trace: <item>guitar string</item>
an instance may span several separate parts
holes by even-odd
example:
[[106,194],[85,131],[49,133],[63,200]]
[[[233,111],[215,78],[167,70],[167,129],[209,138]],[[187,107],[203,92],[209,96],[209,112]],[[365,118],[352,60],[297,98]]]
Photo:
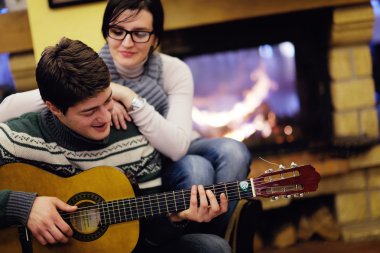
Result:
[[[205,186],[204,188],[205,190],[210,189],[214,189],[219,190],[225,188],[225,187],[236,186],[236,184],[242,182],[246,182],[250,184],[250,179],[245,179],[247,180],[236,181],[224,183],[220,183],[213,185]],[[299,177],[301,175],[297,175],[293,176],[279,179],[276,178],[271,181],[264,181],[264,177],[260,177],[256,178],[253,179],[254,183],[254,187],[256,188],[262,185],[266,185],[266,184],[284,180],[284,179],[291,178]],[[164,195],[164,193],[172,193],[173,191],[169,191],[167,192],[163,192],[155,194],[150,194],[153,195]],[[266,177],[280,175],[280,173],[275,172],[277,173],[266,175],[264,176]],[[296,170],[291,170],[289,171],[285,171],[281,173],[282,174],[294,172],[298,171]],[[185,189],[182,191],[192,191],[189,189]],[[181,192],[181,190],[174,190],[175,193],[176,192]],[[77,211],[81,210],[80,209],[79,207],[76,211]],[[216,187],[220,187],[221,188],[216,188]],[[86,208],[88,207],[84,207],[82,208]],[[138,196],[141,197],[143,196]]]
[[[144,201],[145,203],[144,199],[149,199],[148,195],[144,195],[146,196],[140,196],[135,198],[131,198],[119,200],[98,203],[94,205],[81,208],[80,207],[81,210],[76,209],[78,210],[76,212],[80,211],[84,209],[85,209],[85,211],[93,209],[108,208],[116,202],[118,202],[117,205],[123,204],[136,205],[141,208]],[[153,208],[154,208],[161,206],[163,206],[163,205],[159,203],[166,199],[165,198],[164,193],[156,193],[158,194],[154,194],[150,195],[153,201],[151,202],[157,202],[153,205],[149,205]],[[187,199],[186,201],[188,202],[190,198],[191,194],[191,190],[187,189],[185,190],[181,191],[174,191],[175,196]],[[171,194],[166,197],[167,200],[169,197],[169,201],[175,200],[175,198]],[[217,188],[215,186],[215,188],[216,193],[219,189],[219,191],[226,188],[225,187],[221,187]],[[74,217],[72,216],[79,217],[69,213],[64,213],[63,216],[67,215],[72,217]],[[236,189],[234,188],[229,187],[232,185],[229,185],[227,190]],[[173,191],[169,192],[165,192],[168,193],[173,193]],[[135,209],[135,206],[132,206],[133,209]],[[205,187],[206,190],[209,187]],[[234,184],[236,187],[236,182]],[[161,208],[164,209],[166,208]]]
[[[105,223],[113,223],[118,221],[122,221],[135,220],[139,218],[146,217],[164,213],[168,213],[167,211],[161,212],[162,208],[159,208],[159,203],[155,203],[158,205],[150,205],[150,211],[147,216],[145,209],[143,214],[139,209],[134,209],[135,212],[129,212],[128,208],[125,204],[120,207],[118,203],[116,207],[119,207],[116,211],[115,206],[116,205],[107,205],[106,209],[110,207],[114,209],[104,213],[105,217]],[[247,194],[247,192],[239,195],[237,193],[229,198],[230,201],[248,197],[251,197],[251,194]],[[181,204],[176,206],[177,211],[185,210],[188,206]],[[127,203],[130,205],[136,204],[136,206],[141,208],[144,207],[139,204],[141,203]],[[167,207],[167,208],[171,210],[176,210],[173,208],[173,204]],[[109,222],[107,220],[106,214],[108,214],[108,218]],[[74,216],[75,217],[79,217],[82,215],[78,215]],[[189,202],[189,199],[185,200]],[[123,200],[118,202],[124,202]]]
[[[134,204],[133,209],[136,207],[138,208],[140,207],[144,208],[144,202],[145,202],[144,198],[149,198],[149,196],[145,195],[146,196],[140,196],[136,198],[132,198],[120,200],[111,201],[107,202],[102,202],[95,205],[89,206],[80,209],[92,210],[90,209],[97,209],[97,207],[105,208],[109,209],[110,205],[115,210],[115,206],[112,205],[115,203],[117,208],[121,204],[124,206],[128,200],[129,204],[129,205]],[[157,206],[159,210],[161,206],[159,202],[166,198],[162,192],[157,194],[150,195],[151,196],[150,197],[155,196],[155,199],[157,199],[156,205],[148,205],[149,208],[150,206],[151,211]],[[184,190],[182,198],[186,198],[188,202],[189,200],[189,196],[191,195],[190,190]],[[176,194],[180,195],[181,191],[172,191],[174,194],[173,200],[175,201]],[[288,192],[281,191],[283,192],[278,192],[280,196],[281,195],[285,195],[289,194],[289,190]],[[239,199],[239,197],[230,194],[229,199],[230,200],[233,198]],[[219,190],[226,187],[222,187],[223,188],[215,188],[215,192],[216,194],[218,189]],[[236,181],[235,183],[231,183],[227,186],[227,184],[225,185],[229,188],[230,188],[231,184],[236,184]],[[169,201],[171,201],[171,195],[167,196],[166,197],[167,199],[169,196]],[[251,195],[249,191],[249,195],[243,197],[251,197]],[[75,216],[75,215],[68,213],[66,214],[68,215]],[[164,198],[158,198],[158,196],[164,196]],[[112,210],[108,210],[107,213],[113,212],[112,211]],[[136,211],[137,216],[140,212],[141,211]],[[209,187],[205,187],[205,189],[211,188]],[[257,189],[261,189],[262,188],[256,187]],[[171,207],[167,207],[168,210],[168,208],[172,209]],[[237,181],[238,184],[241,181]],[[230,189],[227,189],[227,193]],[[143,216],[147,216],[145,215],[140,215]],[[184,206],[186,207],[186,203]],[[177,209],[181,209],[179,208],[177,207]],[[232,188],[235,189],[235,187]],[[166,192],[169,193],[171,192]]]
[[[109,215],[109,220],[125,220],[123,219],[130,220],[134,220],[138,217],[141,218],[159,214],[164,214],[168,213],[167,209],[172,210],[174,205],[175,204],[168,205],[167,208],[159,208],[160,204],[154,205],[150,205],[150,207],[147,215],[142,212],[141,209],[139,210],[134,207],[133,206],[134,212],[129,212],[129,206],[125,205],[132,205],[137,204],[137,207],[143,208],[140,203],[125,203],[121,205],[116,205],[116,207],[121,207],[116,210],[114,204],[112,207],[114,209],[102,213],[105,215]],[[68,216],[68,218],[75,218],[88,217],[88,215],[83,213],[85,211],[81,210],[82,214],[78,215],[78,214],[70,216],[69,212],[62,216]],[[177,204],[177,210],[180,211],[184,210],[190,206],[182,204]],[[87,212],[96,211],[100,209],[95,207],[99,207],[102,205],[95,205],[90,207],[86,210]],[[232,200],[239,199],[238,195],[229,198],[230,202]],[[106,207],[102,206],[106,209],[112,206],[106,204],[105,203]],[[252,195],[248,195],[244,197],[249,197]],[[185,201],[190,201],[185,198]],[[160,211],[164,209],[166,211]],[[110,215],[112,213],[112,218]]]
[[[144,198],[148,198],[149,196],[147,195],[145,196],[140,196],[136,198],[123,199],[123,200],[112,201],[106,202],[102,202],[92,206],[89,206],[77,209],[76,213],[77,212],[84,209],[87,210],[90,208],[97,209],[93,206],[105,208],[109,208],[109,205],[115,203],[126,201],[130,202],[134,200],[135,199],[135,203],[138,207],[140,201],[144,206]],[[244,180],[242,181],[238,181],[222,184],[218,184],[219,188],[214,186],[209,186],[205,187],[206,191],[208,189],[213,190],[217,195],[217,191],[222,189],[231,188],[230,186],[232,185],[234,190],[236,185],[240,182],[246,181],[246,182],[250,180]],[[167,196],[166,197],[164,193],[156,193],[158,194],[153,194],[149,197],[155,197],[155,199],[157,199],[158,206],[160,206],[158,202],[164,200],[164,199],[169,197],[170,199],[171,195]],[[181,190],[177,191],[166,192],[166,194],[171,193],[175,194],[174,195],[182,193],[183,197],[189,198],[190,194],[191,196],[191,192],[188,188],[187,190],[183,190],[183,193]],[[261,184],[256,184],[255,186],[257,189],[262,185],[268,184],[265,182]],[[73,214],[68,213],[68,215],[72,215]],[[274,180],[270,182],[275,182],[275,180]],[[184,193],[186,193],[186,196],[184,196]],[[283,193],[287,193],[285,192],[280,192]],[[258,178],[261,179],[262,182],[262,178]],[[228,197],[231,198],[231,196]],[[228,194],[228,189],[227,192]]]
[[[135,214],[138,217],[147,217],[156,214],[164,213],[168,213],[168,209],[173,210],[173,202],[170,206],[166,205],[166,211],[164,207],[163,209],[159,202],[166,198],[158,198],[158,195],[164,195],[163,193],[159,193],[150,195],[140,196],[136,198],[132,198],[120,200],[106,202],[102,202],[94,205],[81,208],[80,213],[85,209],[85,211],[98,210],[100,209],[98,208],[109,209],[111,206],[112,210],[103,211],[104,214],[109,216],[109,219],[111,219],[111,213],[114,218],[127,218],[129,213],[133,220]],[[174,210],[185,210],[187,207],[186,203],[189,201],[189,196],[191,196],[191,191],[189,190],[178,191],[170,192],[174,194],[172,198],[170,193],[170,195],[165,197],[171,201],[174,201],[174,204],[176,204],[176,196],[181,194],[184,196],[179,196],[182,200],[187,202],[183,205],[181,202]],[[227,196],[229,201],[242,198],[253,197],[250,191],[249,191]],[[152,204],[148,205],[148,214],[150,211],[151,215],[146,215],[146,209],[144,206],[145,199],[147,199],[150,197],[157,198],[157,202]],[[218,194],[217,191],[222,189],[226,187],[231,189],[231,183],[234,187],[241,181],[232,182],[220,185],[221,187],[215,188],[215,193]],[[74,214],[66,213],[62,216],[70,216],[71,218],[75,218],[89,215],[85,214]],[[279,195],[284,195],[295,194],[293,193],[285,192],[281,191],[283,192],[278,192]],[[130,209],[132,211],[132,207],[135,212],[131,212],[126,213],[126,209]],[[143,208],[143,215],[141,212],[138,208]],[[262,190],[259,185],[255,188]],[[211,187],[206,187],[204,188],[212,190]],[[124,210],[124,214],[119,212]],[[161,212],[162,209],[166,212]],[[120,213],[118,216],[116,212]],[[227,193],[230,189],[227,189]],[[130,205],[127,207],[126,205]]]
[[[225,189],[225,186],[228,187],[234,186],[233,187],[232,189],[235,189],[236,185],[237,182],[239,183],[242,182],[246,182],[250,183],[250,180],[248,179],[246,180],[238,181],[230,182],[226,183],[222,183],[214,185],[208,186],[204,186],[205,190],[213,188],[213,191],[215,188],[215,191],[223,189]],[[165,198],[165,193],[172,193],[173,191],[168,191],[170,192],[165,192],[153,194],[150,195],[155,197],[160,196],[159,201],[163,201]],[[190,196],[191,190],[189,189],[185,189],[183,190],[186,194],[186,197]],[[139,197],[123,199],[124,201],[129,200],[143,198],[143,196],[137,196]],[[76,212],[81,210],[82,209],[88,209],[88,205],[87,207],[78,208],[76,211]],[[175,190],[174,191],[175,192],[182,194],[182,190]],[[113,201],[108,201],[110,202],[99,202],[104,205]],[[257,184],[254,182],[255,187],[259,186],[261,185]],[[254,181],[259,181],[260,178],[256,178],[258,179],[254,179]],[[147,197],[148,195],[144,196]]]

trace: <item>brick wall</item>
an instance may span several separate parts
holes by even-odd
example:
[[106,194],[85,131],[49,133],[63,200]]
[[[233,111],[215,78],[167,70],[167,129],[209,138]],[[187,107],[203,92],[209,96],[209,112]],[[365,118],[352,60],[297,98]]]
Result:
[[[356,137],[379,138],[379,133],[378,117],[375,105],[375,94],[374,81],[372,77],[372,64],[369,43],[372,37],[374,14],[370,5],[360,5],[351,7],[339,8],[334,11],[331,41],[331,47],[329,55],[331,83],[331,93],[333,108],[334,133],[336,138],[345,137]],[[337,176],[333,178],[335,187],[337,191],[335,197],[336,212],[338,221],[341,226],[343,239],[347,241],[363,240],[375,237],[380,239],[380,166],[380,147],[378,146],[361,155],[349,158],[348,168],[352,171],[343,176]]]

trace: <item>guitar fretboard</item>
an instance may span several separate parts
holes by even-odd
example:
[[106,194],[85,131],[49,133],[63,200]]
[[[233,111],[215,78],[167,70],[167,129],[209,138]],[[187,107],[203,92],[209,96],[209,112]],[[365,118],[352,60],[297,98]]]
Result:
[[[80,211],[82,216],[94,209],[98,210],[100,214],[100,226],[113,224],[161,215],[180,212],[189,208],[191,190],[189,189],[154,194],[106,202],[101,202]],[[244,181],[240,181],[217,184],[205,187],[205,190],[211,190],[220,202],[220,194],[225,193],[229,201],[242,199],[246,198],[250,198],[254,196],[251,183],[248,179]]]

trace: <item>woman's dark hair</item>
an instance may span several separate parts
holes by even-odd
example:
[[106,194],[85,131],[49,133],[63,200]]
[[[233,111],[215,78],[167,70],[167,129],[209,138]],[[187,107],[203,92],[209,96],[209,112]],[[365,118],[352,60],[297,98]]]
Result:
[[118,17],[126,10],[135,11],[136,16],[140,11],[144,9],[148,11],[152,14],[153,18],[153,30],[155,35],[157,39],[157,43],[156,47],[160,44],[163,33],[164,25],[164,14],[162,5],[160,0],[109,0],[105,9],[102,26],[102,33],[105,40],[108,35],[110,24],[114,24]]
[[36,79],[41,96],[44,101],[50,101],[65,114],[69,107],[73,106],[80,102],[93,97],[108,88],[110,84],[110,73],[105,63],[94,50],[80,41],[63,38],[55,46],[47,47],[43,52],[36,69]]

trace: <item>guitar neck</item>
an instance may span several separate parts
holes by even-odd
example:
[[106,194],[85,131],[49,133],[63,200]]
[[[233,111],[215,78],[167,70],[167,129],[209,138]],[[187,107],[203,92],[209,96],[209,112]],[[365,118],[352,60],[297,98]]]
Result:
[[[180,190],[176,191],[173,191],[142,196],[105,202],[101,202],[89,207],[83,208],[77,212],[91,213],[95,208],[100,214],[100,226],[124,222],[161,215],[165,215],[171,213],[176,213],[188,209],[190,201],[191,190]],[[242,199],[245,198],[250,198],[255,195],[249,180],[226,183],[221,183],[205,187],[205,190],[211,190],[216,196],[219,203],[221,193],[225,193],[229,201]]]
[[[255,197],[274,197],[283,196],[288,197],[293,195],[298,196],[306,192],[316,191],[320,177],[312,166],[306,165],[287,169],[282,169],[279,171],[270,171],[254,179],[250,179],[206,186],[204,190],[211,190],[215,195],[219,203],[220,200],[220,194],[224,193],[229,201]],[[113,224],[130,221],[161,215],[172,213],[176,213],[188,209],[190,202],[191,190],[187,189],[147,195],[133,198],[128,198],[104,202],[100,202],[96,204],[87,206],[79,209],[76,213],[81,212],[76,217],[86,218],[94,215],[94,213],[98,214],[96,218],[100,226]],[[64,219],[70,219],[70,214],[66,218]]]

